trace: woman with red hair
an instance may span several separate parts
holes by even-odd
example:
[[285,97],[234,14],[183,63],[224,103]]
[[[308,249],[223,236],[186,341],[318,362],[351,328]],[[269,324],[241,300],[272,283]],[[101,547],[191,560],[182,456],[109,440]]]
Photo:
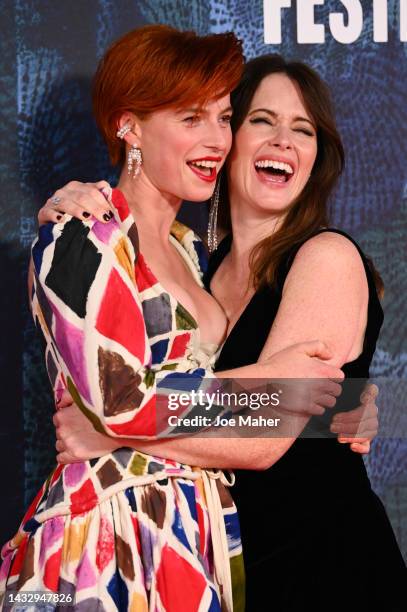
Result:
[[[99,65],[94,84],[94,112],[113,161],[124,164],[118,187],[112,194],[105,183],[100,185],[109,201],[109,212],[102,212],[105,224],[79,207],[80,219],[68,215],[42,227],[32,249],[34,275],[31,310],[46,344],[46,361],[57,404],[66,388],[95,430],[120,440],[116,450],[97,459],[56,467],[34,500],[16,536],[3,547],[0,575],[2,591],[6,590],[4,610],[21,601],[20,591],[58,592],[59,602],[74,603],[76,610],[186,610],[243,610],[244,577],[237,515],[223,472],[203,469],[122,447],[127,438],[154,440],[160,435],[173,433],[161,423],[156,389],[176,385],[180,372],[195,390],[222,377],[288,377],[293,370],[298,376],[341,378],[340,369],[312,358],[328,359],[331,355],[321,343],[311,342],[291,347],[262,362],[213,375],[214,354],[225,337],[227,322],[223,310],[202,286],[202,244],[192,231],[174,221],[182,200],[205,201],[211,197],[219,171],[231,147],[229,92],[238,84],[244,66],[241,45],[232,33],[201,37],[164,26],[148,26],[125,35],[110,48]],[[288,449],[293,439],[255,440],[230,440],[220,462],[218,440],[205,440],[208,467],[258,467],[259,457],[270,466]],[[53,205],[58,205],[61,195],[53,196]],[[60,439],[56,448],[64,452]]]

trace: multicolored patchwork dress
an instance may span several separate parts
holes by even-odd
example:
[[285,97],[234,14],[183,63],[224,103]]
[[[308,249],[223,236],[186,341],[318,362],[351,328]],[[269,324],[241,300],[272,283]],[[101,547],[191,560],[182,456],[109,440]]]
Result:
[[[57,467],[50,475],[29,508],[15,537],[3,546],[0,574],[0,592],[15,595],[24,591],[58,592],[75,601],[75,611],[199,612],[221,610],[244,610],[244,574],[237,510],[226,487],[225,475],[220,471],[205,470],[147,455],[129,448],[121,448],[99,459]],[[137,229],[122,192],[113,190],[114,219],[106,225],[93,218],[85,222],[68,216],[60,223],[43,225],[32,249],[34,268],[33,314],[45,340],[47,369],[57,399],[67,387],[75,401],[97,430],[116,437],[156,438],[158,433],[156,379],[168,381],[181,373],[198,385],[212,375],[213,352],[201,345],[199,329],[193,317],[158,283],[138,249]],[[191,230],[175,222],[170,238],[200,285],[205,258],[203,245]],[[4,598],[3,609],[12,609]],[[18,610],[32,609],[28,603]]]

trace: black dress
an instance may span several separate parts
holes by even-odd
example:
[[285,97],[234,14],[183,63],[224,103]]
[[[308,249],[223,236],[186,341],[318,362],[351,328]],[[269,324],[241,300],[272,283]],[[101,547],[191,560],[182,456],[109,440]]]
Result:
[[[236,470],[236,483],[232,491],[240,519],[247,580],[247,612],[350,611],[381,610],[385,612],[407,610],[407,571],[382,503],[371,488],[362,457],[351,451],[348,445],[338,443],[336,438],[321,439],[298,439],[281,459],[269,469],[261,472]],[[288,252],[277,272],[276,286],[257,291],[238,320],[223,347],[216,366],[219,371],[247,365],[257,361],[274,320],[281,300],[283,285],[300,244]],[[383,314],[369,265],[360,249],[351,238],[338,230],[331,230],[346,236],[357,246],[364,263],[369,289],[368,320],[362,354],[355,360],[346,364],[343,369],[347,378],[368,379],[370,365],[383,319]],[[231,246],[231,237],[226,237],[210,260],[206,281],[207,288],[213,276]]]

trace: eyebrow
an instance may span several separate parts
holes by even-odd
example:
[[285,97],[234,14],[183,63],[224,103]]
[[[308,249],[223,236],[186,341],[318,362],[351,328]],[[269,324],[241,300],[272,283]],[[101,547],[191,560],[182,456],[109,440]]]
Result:
[[[184,109],[184,108],[177,110],[177,114],[189,113],[193,113],[204,112],[203,108],[199,107],[194,107],[196,108],[188,108]],[[230,104],[228,107],[220,111],[219,114],[223,114],[229,112],[233,112],[233,108]]]
[[[248,112],[248,117],[257,112],[263,112],[269,115],[273,118],[277,118],[278,117],[277,113],[271,110],[263,108],[258,108]],[[294,117],[293,121],[303,121],[309,123],[315,130],[315,126],[313,122],[309,119],[305,117],[301,116],[297,116],[295,117]]]

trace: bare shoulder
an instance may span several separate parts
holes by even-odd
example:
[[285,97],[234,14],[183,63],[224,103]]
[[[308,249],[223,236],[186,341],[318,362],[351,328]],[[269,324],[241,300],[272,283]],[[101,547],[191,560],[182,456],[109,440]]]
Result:
[[354,243],[344,235],[328,231],[319,234],[306,241],[299,249],[294,260],[290,273],[298,271],[304,272],[305,270],[317,268],[320,273],[356,273],[361,279],[365,277],[364,265],[360,254]]
[[312,286],[314,291],[321,292],[326,295],[326,291],[339,292],[343,295],[353,292],[366,298],[368,293],[367,279],[364,264],[357,248],[352,241],[345,236],[332,232],[324,232],[311,238],[302,245],[295,257],[287,277],[283,290],[284,294],[293,289],[302,294],[305,290],[310,291]]
[[299,250],[297,255],[298,259],[312,257],[317,257],[324,258],[330,255],[333,259],[332,264],[338,258],[341,260],[361,260],[359,251],[351,240],[345,236],[334,232],[327,231],[319,234],[311,238],[304,243]]
[[284,284],[282,300],[270,334],[270,346],[275,350],[280,350],[288,345],[317,338],[325,342],[334,352],[335,364],[342,364],[359,355],[361,350],[361,342],[366,325],[369,294],[367,278],[362,259],[356,246],[345,236],[332,232],[324,232],[311,238],[302,245],[295,257]]

